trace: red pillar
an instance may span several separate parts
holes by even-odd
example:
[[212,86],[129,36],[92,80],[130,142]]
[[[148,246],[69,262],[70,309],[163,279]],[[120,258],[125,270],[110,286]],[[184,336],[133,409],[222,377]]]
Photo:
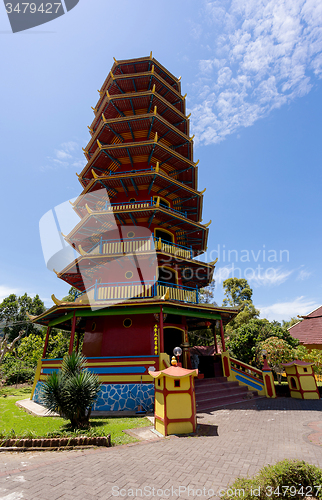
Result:
[[77,333],[77,337],[76,350],[77,354],[78,353],[79,347],[79,338],[80,336],[78,331]]
[[45,342],[43,351],[42,358],[44,359],[46,355],[48,345],[50,330],[51,332],[51,328],[52,327],[48,326],[46,334]]
[[76,325],[76,321],[75,310],[73,316],[72,321],[72,325],[70,341],[69,345],[69,349],[68,353],[71,354],[73,351],[74,340],[75,334]]
[[220,327],[221,339],[223,352],[227,351],[226,350],[225,345],[224,332],[222,320],[221,318],[220,323]]
[[163,320],[163,313],[162,304],[160,307],[160,352],[164,352],[164,337]]
[[216,355],[218,352],[217,338],[216,335],[216,327],[214,323],[213,326],[213,330],[214,342]]

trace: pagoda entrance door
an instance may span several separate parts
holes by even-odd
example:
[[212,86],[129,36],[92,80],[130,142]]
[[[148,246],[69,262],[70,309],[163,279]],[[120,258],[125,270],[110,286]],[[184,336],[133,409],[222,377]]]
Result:
[[173,349],[176,347],[180,347],[181,345],[184,341],[184,331],[185,330],[174,327],[164,327],[164,351],[170,356],[170,362],[173,355]]

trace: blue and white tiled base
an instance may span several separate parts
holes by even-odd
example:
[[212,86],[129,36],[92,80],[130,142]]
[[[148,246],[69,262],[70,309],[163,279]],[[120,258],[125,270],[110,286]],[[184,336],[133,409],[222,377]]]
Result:
[[108,411],[137,410],[139,406],[142,406],[145,411],[153,411],[154,399],[154,384],[102,384],[100,393],[92,409],[95,411]]
[[[154,384],[102,384],[98,397],[92,408],[93,411],[137,411],[140,405],[145,411],[153,411],[154,399]],[[42,390],[42,382],[38,380],[32,400],[42,405],[41,388]]]
[[39,381],[38,381],[36,385],[36,387],[34,393],[33,398],[32,398],[34,402],[41,404],[43,403],[41,395],[43,382]]

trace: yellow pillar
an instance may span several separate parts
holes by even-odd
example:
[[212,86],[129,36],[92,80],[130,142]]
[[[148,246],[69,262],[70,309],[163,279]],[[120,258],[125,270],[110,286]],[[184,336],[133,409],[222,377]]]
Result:
[[226,351],[221,354],[223,370],[223,374],[228,380],[231,375],[231,367],[230,356],[228,352]]
[[265,393],[266,397],[271,398],[276,398],[276,393],[274,381],[274,378],[271,370],[267,370],[263,370],[263,378],[265,389]]
[[196,428],[196,406],[194,382],[194,377],[198,375],[198,370],[188,370],[178,366],[172,366],[164,370],[149,373],[155,380],[155,429],[165,436],[172,434],[185,434],[195,432]]

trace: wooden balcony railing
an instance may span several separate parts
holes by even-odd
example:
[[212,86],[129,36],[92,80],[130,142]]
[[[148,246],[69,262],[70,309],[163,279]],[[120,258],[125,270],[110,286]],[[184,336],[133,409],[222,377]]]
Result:
[[85,292],[76,294],[75,298],[76,302],[94,301],[95,302],[113,300],[128,300],[138,298],[145,298],[160,297],[166,294],[167,290],[169,290],[169,299],[186,303],[199,303],[199,292],[197,288],[184,287],[179,285],[160,281],[149,280],[142,283],[138,281],[129,283],[123,283],[121,282],[108,284],[106,283],[96,283]]
[[137,209],[154,208],[160,207],[170,211],[178,215],[183,216],[187,219],[187,211],[182,211],[164,204],[160,198],[151,197],[149,200],[140,200],[131,202],[127,202],[111,203],[108,201],[103,202],[99,202],[98,206],[94,209],[87,209],[93,211],[104,211],[108,212],[113,211],[120,211]]
[[112,255],[139,252],[145,252],[153,250],[158,250],[176,256],[188,259],[193,259],[193,253],[192,248],[177,244],[153,236],[149,238],[130,238],[122,240],[105,240],[101,239],[88,253],[95,255]]

